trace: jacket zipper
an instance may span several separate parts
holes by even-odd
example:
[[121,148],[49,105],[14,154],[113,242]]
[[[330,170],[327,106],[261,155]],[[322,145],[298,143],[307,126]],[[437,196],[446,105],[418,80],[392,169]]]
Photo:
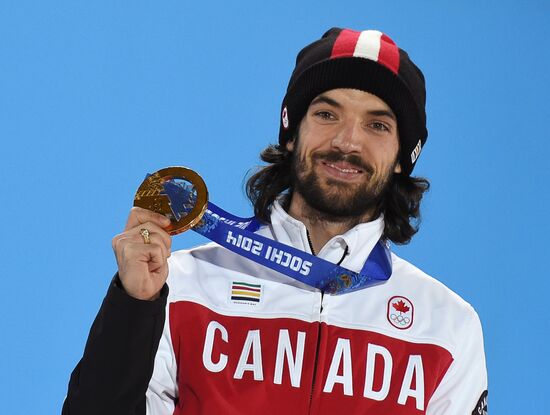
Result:
[[[318,322],[317,342],[315,351],[315,355],[313,373],[312,384],[310,392],[309,408],[308,413],[311,414],[313,395],[315,388],[318,362],[320,345],[321,339],[321,321]],[[310,249],[313,255],[316,255],[313,246],[310,235],[308,230],[306,229],[307,238]],[[348,246],[346,245],[343,255],[337,265],[340,265],[344,259],[348,254]],[[325,292],[321,291],[321,298],[320,313],[321,314],[323,310],[323,303],[324,293]],[[320,316],[319,314],[319,320]]]
[[[308,413],[310,414],[311,410],[315,385],[317,370],[317,365],[319,354],[320,341],[321,331],[321,324],[319,320],[318,325],[317,340],[316,345],[314,363],[313,371],[312,384],[310,392],[309,407]],[[309,246],[312,254],[316,255],[311,239],[309,231],[306,228],[306,233]],[[321,291],[321,296],[320,313],[322,313],[322,307],[324,292]],[[318,319],[320,320],[320,314]]]
[[[319,354],[320,345],[321,337],[321,323],[319,320],[318,325],[317,340],[316,344],[314,364],[312,382],[311,390],[310,391],[309,408],[308,413],[311,414],[312,405],[313,401],[313,394],[315,389],[317,370]],[[323,300],[324,292],[321,292],[321,313],[322,311],[322,304]]]

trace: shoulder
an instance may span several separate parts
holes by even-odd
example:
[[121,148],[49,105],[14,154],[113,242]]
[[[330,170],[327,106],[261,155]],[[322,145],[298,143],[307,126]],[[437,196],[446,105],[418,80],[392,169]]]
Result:
[[169,273],[167,282],[171,290],[177,285],[183,282],[188,278],[194,275],[206,275],[210,273],[204,271],[216,266],[224,261],[227,256],[231,256],[231,253],[215,243],[208,243],[193,248],[175,251],[173,252],[168,260],[169,269]]
[[389,293],[395,293],[396,298],[401,296],[413,303],[415,326],[411,329],[420,337],[437,339],[445,344],[446,348],[452,350],[454,354],[458,353],[465,338],[483,336],[479,317],[472,305],[440,281],[426,273],[414,265],[392,253],[393,272],[387,288]]
[[450,308],[455,310],[461,314],[465,314],[477,315],[473,307],[463,298],[440,281],[406,260],[392,253],[392,261],[393,271],[392,276],[399,284],[407,287],[416,294],[414,295],[421,300],[427,300],[429,297],[429,302],[434,306],[440,306],[447,310]]
[[171,268],[185,267],[199,261],[207,261],[205,262],[213,261],[215,257],[225,250],[226,250],[219,245],[213,242],[198,246],[189,249],[185,249],[172,252],[172,253],[168,261]]

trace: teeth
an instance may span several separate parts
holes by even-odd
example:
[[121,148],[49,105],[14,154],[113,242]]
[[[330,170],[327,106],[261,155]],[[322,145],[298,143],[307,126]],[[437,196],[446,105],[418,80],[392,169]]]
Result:
[[341,168],[333,164],[328,164],[329,166],[338,170],[345,173],[357,173],[360,171],[356,169],[352,169],[346,168],[348,169]]

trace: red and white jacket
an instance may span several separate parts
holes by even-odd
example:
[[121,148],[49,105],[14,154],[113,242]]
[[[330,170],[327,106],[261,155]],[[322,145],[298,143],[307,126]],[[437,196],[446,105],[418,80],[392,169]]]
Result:
[[[147,414],[325,414],[411,414],[446,415],[483,414],[487,377],[480,320],[473,308],[445,286],[407,262],[392,254],[393,272],[387,283],[342,295],[328,295],[254,263],[213,243],[192,250],[174,252],[170,258],[169,291],[165,327],[155,359],[153,373],[146,395]],[[318,256],[336,263],[348,252],[340,265],[358,272],[383,231],[383,218],[371,222],[360,224],[344,234],[333,238],[323,247]],[[275,204],[272,210],[271,223],[257,232],[310,253],[306,227]]]

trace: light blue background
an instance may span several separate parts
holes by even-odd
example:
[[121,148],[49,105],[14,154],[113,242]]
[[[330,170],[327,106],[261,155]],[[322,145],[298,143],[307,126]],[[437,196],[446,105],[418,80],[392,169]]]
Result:
[[[136,189],[145,173],[169,165],[189,165],[202,174],[210,188],[211,199],[238,216],[251,214],[242,189],[244,175],[259,162],[259,150],[277,138],[280,103],[298,50],[332,26],[382,29],[411,54],[427,76],[429,140],[414,173],[431,178],[432,189],[424,201],[422,229],[410,245],[395,250],[449,286],[477,308],[483,322],[490,383],[491,414],[548,413],[549,290],[546,245],[549,229],[548,157],[550,7],[548,2],[348,1],[205,2],[173,1],[1,1],[0,6],[0,65],[1,209],[0,240],[2,299],[0,303],[0,412],[4,414],[59,414],[71,370],[80,358],[90,325],[116,267],[109,240],[122,229]],[[174,238],[175,249],[204,242],[191,232]]]

